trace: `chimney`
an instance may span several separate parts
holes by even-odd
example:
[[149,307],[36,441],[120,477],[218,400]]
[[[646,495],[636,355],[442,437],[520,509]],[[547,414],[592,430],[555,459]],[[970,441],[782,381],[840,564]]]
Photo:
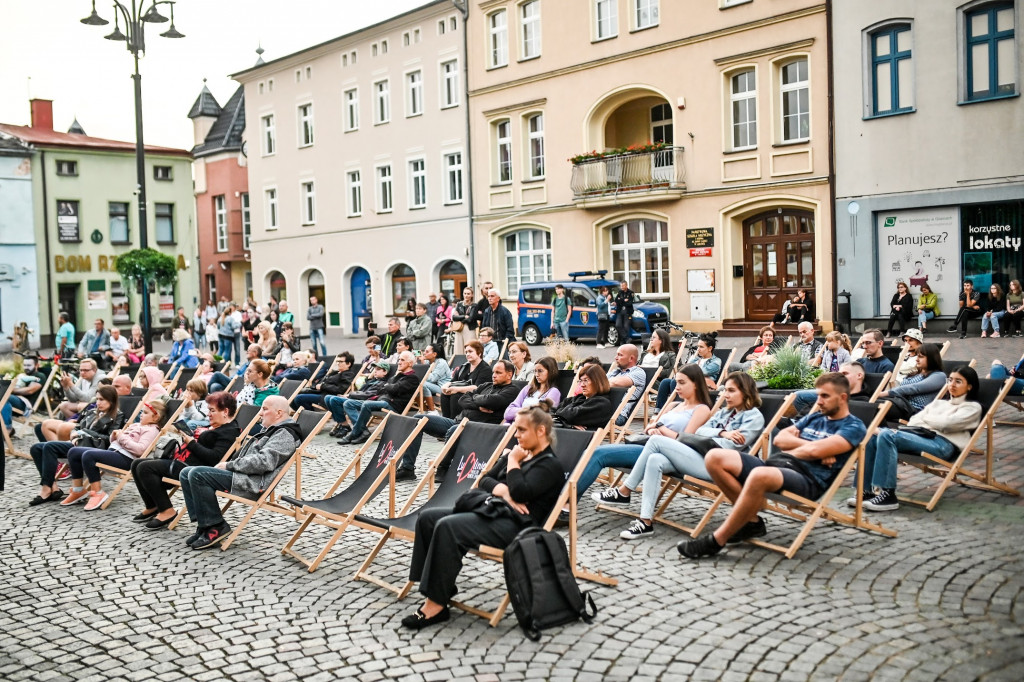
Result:
[[31,127],[36,129],[53,130],[53,115],[52,100],[40,99],[30,99],[31,115]]

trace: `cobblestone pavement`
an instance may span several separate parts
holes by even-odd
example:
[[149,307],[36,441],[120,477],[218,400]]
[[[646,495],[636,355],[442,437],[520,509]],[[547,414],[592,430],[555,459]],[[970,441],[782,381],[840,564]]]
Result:
[[[567,626],[546,633],[539,644],[526,641],[510,614],[494,629],[475,616],[456,612],[446,626],[415,634],[402,630],[397,621],[418,605],[416,593],[398,603],[390,592],[350,579],[378,536],[356,529],[347,532],[318,571],[312,574],[279,551],[296,524],[288,517],[261,513],[228,551],[191,552],[182,544],[191,526],[151,533],[128,520],[140,507],[131,484],[105,512],[86,513],[79,507],[25,506],[37,491],[35,470],[30,461],[8,458],[7,492],[0,494],[0,680],[365,680],[666,679],[1024,680],[1024,499],[955,486],[932,513],[906,506],[883,517],[900,535],[893,539],[821,523],[792,561],[752,546],[733,546],[712,561],[684,562],[674,549],[682,534],[660,526],[652,538],[631,542],[617,539],[627,519],[581,505],[581,561],[620,579],[618,587],[592,587],[600,612],[594,623]],[[321,435],[302,470],[305,495],[321,496],[353,453]],[[493,605],[501,596],[501,567],[469,558],[459,586],[466,602]],[[996,438],[996,472],[1005,483],[1024,488],[1023,429],[1000,426]],[[410,547],[394,541],[382,553],[375,567],[392,580],[404,579]],[[900,495],[924,494],[932,484],[923,475],[902,472]],[[691,524],[706,507],[699,501],[674,502],[672,517]],[[992,356],[976,340],[950,352],[976,355],[983,373]],[[770,516],[770,539],[792,538],[794,523]],[[310,554],[328,533],[316,528],[305,535],[298,549]],[[1007,340],[1001,347],[1004,358],[1019,357],[1022,344]],[[441,445],[427,437],[418,470]],[[1005,408],[999,417],[1024,424],[1024,418]],[[400,483],[400,501],[413,486]],[[236,522],[241,513],[231,509],[227,520]]]

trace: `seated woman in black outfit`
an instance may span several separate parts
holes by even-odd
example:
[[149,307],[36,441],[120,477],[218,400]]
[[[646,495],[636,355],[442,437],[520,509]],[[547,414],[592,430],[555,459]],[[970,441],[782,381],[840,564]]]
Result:
[[899,281],[897,284],[897,291],[892,297],[890,304],[890,310],[888,323],[886,332],[886,336],[891,338],[893,335],[893,327],[897,325],[900,339],[906,330],[914,313],[914,300],[905,282]]
[[450,618],[448,603],[457,592],[456,581],[465,553],[482,545],[504,549],[525,527],[542,525],[552,511],[565,481],[562,467],[552,450],[554,443],[552,420],[547,410],[551,403],[543,401],[538,405],[520,410],[515,419],[517,445],[500,458],[479,480],[479,488],[490,496],[474,491],[464,494],[456,503],[468,506],[467,510],[433,509],[425,511],[418,517],[409,580],[420,583],[419,591],[427,598],[414,614],[403,618],[401,625],[416,630],[446,621]]
[[478,341],[471,341],[465,344],[464,352],[467,360],[453,373],[452,380],[442,387],[441,406],[442,416],[452,419],[461,411],[458,403],[460,393],[471,392],[475,387],[491,381],[491,368],[489,364],[483,361],[483,345]]
[[796,298],[792,301],[789,307],[789,318],[791,323],[796,324],[802,321],[814,322],[815,316],[814,303],[805,288],[798,289]]
[[161,480],[165,477],[178,479],[181,472],[186,466],[216,466],[240,435],[240,427],[233,419],[237,406],[236,397],[222,390],[206,397],[210,426],[197,428],[193,437],[183,434],[183,442],[170,459],[145,458],[133,460],[131,466],[133,478],[145,506],[144,510],[133,518],[133,522],[144,523],[146,528],[154,530],[166,527],[175,516],[176,512],[167,494],[168,485]]
[[587,430],[596,430],[607,425],[615,408],[608,395],[610,391],[610,384],[606,373],[600,365],[589,365],[581,370],[578,382],[578,392],[562,402],[551,412],[557,426]]

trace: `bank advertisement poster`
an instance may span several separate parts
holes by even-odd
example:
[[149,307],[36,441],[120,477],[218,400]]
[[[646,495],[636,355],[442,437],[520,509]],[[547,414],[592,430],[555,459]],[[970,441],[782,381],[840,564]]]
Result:
[[1024,253],[1020,250],[1024,239],[1024,202],[1017,201],[988,204],[966,205],[961,208],[961,236],[963,248],[963,278],[972,280],[975,289],[987,292],[993,284],[999,284],[1005,293],[1011,280],[1021,278]]
[[960,289],[960,239],[959,206],[913,210],[883,211],[877,213],[878,273],[878,308],[881,315],[888,315],[891,300],[899,281],[906,281],[916,301],[920,294],[922,284],[927,284],[939,298],[939,307],[943,314],[955,313]]

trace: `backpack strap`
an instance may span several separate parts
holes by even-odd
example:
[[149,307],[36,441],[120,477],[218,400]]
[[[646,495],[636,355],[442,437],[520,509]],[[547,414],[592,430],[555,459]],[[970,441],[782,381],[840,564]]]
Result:
[[[522,552],[525,564],[532,577],[536,577],[540,572],[531,570],[540,566],[540,558],[537,549],[537,544],[521,534],[519,538],[519,546]],[[532,641],[539,641],[541,637],[540,632],[534,626],[535,621],[533,611],[534,604],[531,601],[531,613],[529,622],[520,621],[520,625],[526,636]]]
[[554,561],[554,557],[561,556],[565,547],[560,543],[553,532],[544,532],[541,537],[555,565],[558,584],[563,594],[574,610],[578,611],[582,619],[589,623],[596,612],[596,608],[591,597],[590,603],[593,609],[593,614],[587,614],[586,603],[572,574],[572,567],[563,562]]

